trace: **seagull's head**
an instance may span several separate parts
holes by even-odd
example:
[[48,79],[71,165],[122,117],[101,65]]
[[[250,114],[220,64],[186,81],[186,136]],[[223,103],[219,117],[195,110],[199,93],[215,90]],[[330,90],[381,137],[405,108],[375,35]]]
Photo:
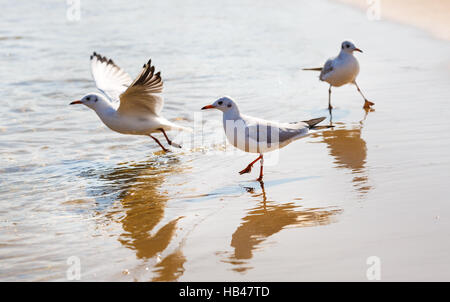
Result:
[[99,107],[103,105],[105,101],[103,96],[99,94],[95,93],[91,93],[84,96],[81,100],[77,100],[70,103],[70,105],[81,104],[85,105],[90,108],[94,110],[98,109]]
[[353,42],[349,41],[343,41],[341,45],[341,51],[343,51],[347,53],[353,53],[353,51],[363,52],[361,50],[355,46]]
[[216,100],[213,104],[205,106],[201,108],[202,110],[209,109],[217,109],[223,112],[224,113],[230,112],[234,112],[239,113],[236,102],[232,99],[229,97],[225,96],[220,98]]

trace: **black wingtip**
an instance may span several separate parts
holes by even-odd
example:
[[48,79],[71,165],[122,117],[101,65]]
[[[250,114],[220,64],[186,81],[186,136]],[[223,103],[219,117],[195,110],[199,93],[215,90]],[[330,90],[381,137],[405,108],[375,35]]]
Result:
[[315,68],[302,68],[303,71],[322,71],[323,68],[322,67],[319,67]]
[[333,125],[318,125],[320,126],[315,126],[309,129],[313,130],[317,130],[330,129],[336,127]]
[[325,117],[318,117],[320,118],[316,118],[306,121],[303,122],[307,123],[310,129],[314,128],[315,126],[327,118]]
[[94,51],[90,58],[92,60],[93,60],[95,56],[95,58],[102,63],[106,62],[107,65],[112,64],[110,65],[115,65],[115,62],[111,59],[109,59],[105,56],[103,56],[98,53]]

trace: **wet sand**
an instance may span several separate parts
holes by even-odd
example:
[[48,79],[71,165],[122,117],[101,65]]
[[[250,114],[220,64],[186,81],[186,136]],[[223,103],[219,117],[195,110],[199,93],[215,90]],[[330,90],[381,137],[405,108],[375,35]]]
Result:
[[[69,23],[59,14],[66,6],[43,1],[4,7],[6,17],[0,20],[1,61],[4,105],[0,109],[0,260],[0,281],[67,281],[68,257],[79,257],[83,281],[367,281],[368,257],[375,256],[381,260],[381,281],[450,281],[450,206],[448,200],[448,181],[450,174],[449,72],[450,46],[447,41],[436,39],[425,31],[387,20],[371,22],[362,11],[335,1],[291,1],[284,4],[247,1],[221,3],[198,1],[191,5],[169,2],[140,3],[92,3],[84,12],[79,23]],[[175,141],[183,143],[184,148],[164,155],[149,138],[120,135],[105,128],[90,109],[68,107],[68,103],[95,88],[90,76],[88,58],[93,49],[112,58],[134,76],[149,56],[162,73],[165,85],[165,117],[196,129],[192,137],[169,133]],[[324,115],[336,128],[315,133],[280,150],[277,161],[267,160],[264,183],[256,182],[257,171],[242,176],[237,173],[255,158],[225,145],[219,112],[202,113],[199,109],[225,93],[237,99],[243,112],[273,120],[295,121]],[[373,113],[362,110],[363,101],[353,86],[338,87],[333,93],[332,122],[327,109],[327,85],[318,81],[317,75],[300,69],[322,63],[338,52],[341,40],[351,37],[365,53],[357,55],[362,69],[357,82],[376,107]],[[30,15],[22,19],[25,4]],[[324,26],[323,19],[336,26]],[[148,18],[147,11],[158,12]]]

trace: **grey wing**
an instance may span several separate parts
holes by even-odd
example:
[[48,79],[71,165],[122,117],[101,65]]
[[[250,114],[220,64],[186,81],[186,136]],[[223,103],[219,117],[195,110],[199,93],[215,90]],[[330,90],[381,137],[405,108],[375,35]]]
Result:
[[279,142],[282,146],[285,143],[292,141],[292,140],[303,136],[307,134],[308,132],[308,127],[300,127],[296,128],[280,128],[279,133]]
[[128,73],[127,73],[121,68],[113,62],[114,61],[94,52],[90,57],[91,65],[91,72],[95,82],[98,89],[106,95],[113,101],[119,102],[119,95],[125,91],[132,82],[132,80]]
[[334,59],[328,59],[325,63],[323,68],[320,74],[320,80],[325,80],[328,75],[334,69],[333,62],[334,64]]
[[120,105],[118,109],[119,113],[136,115],[149,114],[159,115],[162,110],[164,103],[162,96],[160,95],[163,89],[163,82],[159,72],[155,73],[155,67],[151,65],[151,59],[143,67],[143,69],[140,74],[128,88],[127,90],[120,95]]
[[269,123],[259,123],[247,126],[248,130],[246,134],[250,140],[253,140],[259,143],[266,142],[270,148],[270,144],[278,144],[283,145],[283,144],[292,140],[299,136],[302,136],[308,133],[308,128],[306,124],[302,122],[294,124],[278,124],[267,122]]

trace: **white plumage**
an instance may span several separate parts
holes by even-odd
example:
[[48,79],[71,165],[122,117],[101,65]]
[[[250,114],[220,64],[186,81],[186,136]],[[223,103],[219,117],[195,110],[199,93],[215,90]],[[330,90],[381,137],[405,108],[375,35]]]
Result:
[[191,129],[174,124],[160,115],[164,104],[163,98],[161,94],[163,90],[163,82],[159,72],[155,73],[155,69],[150,60],[143,67],[141,72],[134,81],[128,74],[111,60],[94,52],[91,56],[91,72],[97,87],[103,94],[95,93],[88,94],[81,99],[73,102],[70,104],[83,104],[94,110],[105,125],[111,129],[122,134],[147,135],[153,138],[161,147],[164,151],[168,150],[151,134],[155,132],[159,132],[163,133],[168,143],[173,146],[180,147],[169,139],[165,131],[174,129],[191,131]]
[[358,92],[362,95],[365,101],[364,106],[365,109],[369,109],[374,103],[369,101],[365,98],[356,82],[356,78],[360,72],[359,64],[356,58],[353,54],[354,51],[363,52],[350,41],[344,41],[341,45],[340,53],[336,57],[328,59],[325,63],[323,67],[315,68],[305,68],[302,70],[308,70],[319,71],[321,72],[319,77],[321,81],[324,81],[330,84],[329,91],[329,109],[332,110],[331,101],[331,87],[339,87],[346,84],[354,84],[357,88]]
[[203,107],[202,110],[207,109],[217,109],[223,112],[223,126],[228,141],[237,148],[246,152],[260,154],[258,158],[251,163],[243,170],[239,172],[240,174],[249,173],[253,165],[256,161],[261,160],[261,168],[258,180],[262,180],[263,172],[263,154],[283,147],[296,140],[306,136],[313,127],[325,119],[325,117],[318,118],[306,121],[290,123],[282,123],[270,121],[241,114],[237,105],[230,97],[222,97],[210,105]]
[[346,84],[354,82],[359,72],[359,64],[356,58],[351,54],[345,52],[341,52],[337,57],[329,59],[325,63],[320,75],[320,80],[325,81],[335,87],[339,87]]

